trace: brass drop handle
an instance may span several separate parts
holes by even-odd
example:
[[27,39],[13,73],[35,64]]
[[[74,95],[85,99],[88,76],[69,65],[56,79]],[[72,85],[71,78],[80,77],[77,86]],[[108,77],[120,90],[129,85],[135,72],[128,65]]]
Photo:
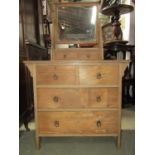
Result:
[[54,96],[53,99],[54,102],[58,102],[59,101],[59,97],[58,96]]
[[96,76],[97,79],[101,79],[102,78],[102,74],[101,73],[97,73]]
[[64,56],[65,59],[67,57],[65,53]]
[[58,79],[58,75],[54,74],[53,77],[54,80],[57,80]]
[[97,102],[101,102],[101,96],[97,96],[96,99]]
[[101,121],[99,119],[96,123],[97,127],[101,127]]
[[55,120],[57,121],[54,121],[54,123],[55,127],[59,127],[59,121]]
[[87,54],[87,58],[90,58],[90,56],[91,55]]

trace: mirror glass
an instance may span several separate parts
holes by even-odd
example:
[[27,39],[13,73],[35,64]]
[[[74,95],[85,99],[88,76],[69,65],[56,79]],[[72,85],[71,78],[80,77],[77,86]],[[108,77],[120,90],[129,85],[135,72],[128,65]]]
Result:
[[57,28],[58,34],[58,38],[57,36],[58,41],[72,41],[70,42],[79,41],[85,41],[87,42],[92,41],[90,42],[96,41],[96,25],[97,7],[95,6],[59,6],[57,11],[58,19],[58,24]]

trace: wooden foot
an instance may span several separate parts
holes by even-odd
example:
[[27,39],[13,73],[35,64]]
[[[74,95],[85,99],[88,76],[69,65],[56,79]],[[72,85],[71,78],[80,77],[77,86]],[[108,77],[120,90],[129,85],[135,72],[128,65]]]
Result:
[[121,147],[121,136],[119,134],[116,138],[117,148],[120,149]]
[[36,148],[39,149],[40,149],[40,137],[38,136],[36,136]]

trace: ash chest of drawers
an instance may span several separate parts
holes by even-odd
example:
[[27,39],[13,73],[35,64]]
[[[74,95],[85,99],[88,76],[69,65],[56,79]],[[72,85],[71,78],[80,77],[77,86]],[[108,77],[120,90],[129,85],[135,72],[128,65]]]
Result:
[[121,61],[106,61],[100,62],[95,62],[37,62],[27,62],[27,65],[29,68],[33,77],[34,89],[35,112],[36,134],[36,143],[39,148],[39,143],[40,137],[53,136],[113,136],[117,138],[117,142],[118,146],[120,145],[121,123],[121,79],[125,68],[128,63]]
[[[39,147],[41,137],[66,136],[113,136],[117,138],[117,145],[120,146],[121,124],[121,81],[123,74],[128,62],[124,61],[107,61],[103,60],[103,53],[101,35],[101,28],[99,22],[96,18],[96,27],[93,23],[90,27],[87,22],[83,23],[87,19],[95,19],[95,18],[90,18],[89,15],[92,15],[97,8],[97,3],[82,3],[78,2],[76,3],[54,3],[52,6],[53,29],[52,34],[52,44],[51,61],[26,61],[25,64],[29,69],[33,78],[34,99],[35,109],[36,144]],[[61,43],[70,43],[68,42],[79,44],[83,42],[80,41],[81,38],[85,45],[88,42],[96,46],[89,48],[56,48]],[[69,26],[65,29],[63,21],[72,27],[72,32],[73,34],[73,27],[76,27],[76,34],[79,30],[79,24],[77,27],[76,23],[80,23],[81,33],[77,35],[68,33]],[[74,11],[82,12],[80,18],[73,16],[78,14]],[[64,13],[70,13],[71,18],[67,21],[68,15],[66,17]],[[95,32],[95,40],[90,38],[86,38],[93,36],[93,32]],[[75,20],[81,20],[78,22],[69,21],[75,18]],[[83,19],[86,14],[87,18]],[[54,18],[58,16],[58,20]],[[88,33],[81,34],[86,31]],[[93,11],[89,12],[84,13],[86,11]],[[63,31],[60,27],[63,26]]]

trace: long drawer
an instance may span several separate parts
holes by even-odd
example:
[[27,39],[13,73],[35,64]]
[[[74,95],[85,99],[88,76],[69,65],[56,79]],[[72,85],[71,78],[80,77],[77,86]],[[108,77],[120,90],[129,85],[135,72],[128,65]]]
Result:
[[37,91],[37,107],[40,108],[50,108],[54,109],[59,108],[117,108],[119,104],[118,103],[118,88],[74,88],[75,89],[67,88],[38,88]]
[[75,66],[58,66],[58,65],[56,66],[52,65],[54,66],[47,65],[44,65],[40,66],[36,66],[36,83],[39,85],[73,85],[77,82],[75,81],[76,79],[76,75]]
[[79,52],[75,51],[74,52],[72,51],[73,52],[69,51],[58,51],[60,52],[56,52],[55,55],[55,59],[58,60],[98,60],[102,59],[102,57],[101,52],[92,52],[88,51],[82,52],[84,51],[77,51]]
[[100,84],[107,85],[118,85],[119,80],[118,76],[119,78],[118,72],[119,74],[118,69],[118,65],[112,64],[107,64],[107,65],[105,64],[104,66],[100,65],[97,65],[93,66],[95,65],[90,66],[92,65],[86,66],[79,66],[79,80],[80,84],[85,85],[102,85]]
[[48,134],[46,133],[53,134],[111,134],[118,133],[118,111],[103,111],[105,112],[100,111],[94,112],[38,112],[38,130],[40,134]]

